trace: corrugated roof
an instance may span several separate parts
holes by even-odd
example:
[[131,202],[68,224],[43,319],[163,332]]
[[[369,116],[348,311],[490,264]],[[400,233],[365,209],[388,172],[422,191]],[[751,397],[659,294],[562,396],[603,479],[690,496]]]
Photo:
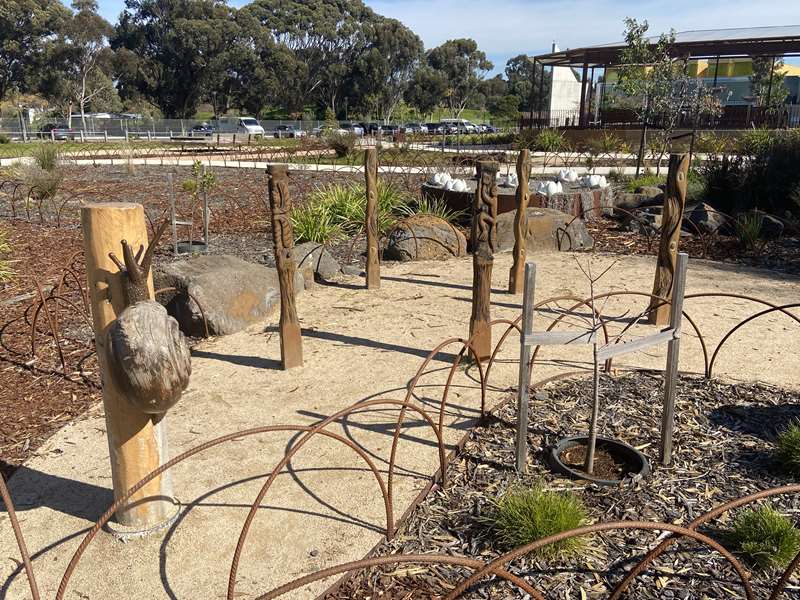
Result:
[[[792,38],[800,38],[800,25],[785,25],[781,26],[753,27],[720,29],[695,30],[676,32],[675,37],[675,44],[688,44],[716,42],[754,41],[777,40]],[[586,47],[590,48],[606,48],[623,47],[627,44],[623,41]],[[655,44],[660,36],[656,35],[647,38],[650,43]]]

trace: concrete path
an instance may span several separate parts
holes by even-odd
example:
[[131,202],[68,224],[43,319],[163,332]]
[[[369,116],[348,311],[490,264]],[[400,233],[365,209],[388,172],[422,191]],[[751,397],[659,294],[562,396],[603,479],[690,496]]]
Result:
[[[402,399],[407,384],[430,349],[445,338],[467,335],[471,292],[471,258],[441,262],[384,265],[381,290],[366,292],[360,280],[305,291],[297,304],[304,331],[305,366],[285,373],[278,368],[279,348],[274,322],[203,344],[194,350],[191,387],[167,418],[172,455],[223,434],[260,425],[311,424],[355,402],[384,397]],[[93,542],[70,582],[65,598],[208,599],[225,597],[230,561],[245,515],[269,472],[297,435],[265,434],[232,442],[187,460],[172,471],[176,493],[185,506],[178,522],[163,535],[122,544],[103,531]],[[252,598],[284,582],[322,568],[363,557],[381,538],[385,520],[383,501],[371,474],[349,448],[319,437],[298,454],[259,509],[240,565],[235,598]],[[11,486],[44,598],[53,598],[66,565],[85,532],[112,499],[104,419],[99,406],[52,437],[12,479]],[[785,316],[773,314],[744,328],[718,358],[719,374],[800,388],[797,325]],[[797,301],[800,281],[742,267],[691,261],[687,292],[720,291],[757,295],[779,304]],[[398,518],[437,467],[434,436],[421,419],[410,418],[400,445],[394,514]],[[369,408],[330,428],[363,447],[385,474],[396,409]],[[587,295],[587,286],[575,263],[591,256],[564,254],[538,255],[537,299],[564,294]],[[474,367],[457,372],[445,421],[445,437],[450,446],[463,436],[479,411],[479,391]],[[736,299],[687,300],[686,308],[713,342],[743,317],[759,311],[759,307]],[[29,597],[7,516],[0,512],[0,598],[14,600]],[[654,258],[624,256],[600,284],[601,289],[651,290]],[[588,367],[588,357],[572,347],[568,352],[548,347],[534,371],[535,380]],[[434,412],[456,347],[445,348],[419,386],[417,400]],[[510,255],[498,255],[494,270],[493,317],[518,317],[521,298],[505,293]],[[491,376],[490,404],[501,398],[516,381],[517,340],[513,336]],[[644,301],[624,296],[608,302],[603,313],[624,319],[642,310]],[[703,370],[699,345],[688,330],[680,361],[682,370]],[[628,357],[626,363],[663,369],[665,348]],[[306,599],[333,582],[328,580],[292,596]],[[616,258],[593,255],[597,272]],[[545,326],[549,313],[537,315],[537,329]],[[638,325],[633,335],[650,332]]]

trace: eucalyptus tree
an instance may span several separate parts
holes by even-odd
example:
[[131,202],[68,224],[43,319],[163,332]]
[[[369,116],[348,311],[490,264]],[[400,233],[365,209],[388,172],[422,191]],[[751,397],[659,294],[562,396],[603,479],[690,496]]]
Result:
[[488,60],[484,52],[479,50],[476,42],[470,39],[449,40],[428,52],[427,57],[428,66],[439,73],[446,83],[446,88],[444,94],[444,100],[452,116],[458,117],[479,91],[479,87],[488,72],[493,68],[493,64]]

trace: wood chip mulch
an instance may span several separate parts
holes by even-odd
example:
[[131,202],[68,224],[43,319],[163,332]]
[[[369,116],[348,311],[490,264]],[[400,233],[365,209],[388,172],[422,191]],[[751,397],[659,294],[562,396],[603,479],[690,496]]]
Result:
[[[619,487],[603,487],[557,477],[543,465],[543,452],[562,437],[586,432],[590,411],[591,379],[572,379],[552,383],[531,392],[530,455],[527,474],[519,478],[513,468],[515,415],[513,394],[472,431],[461,455],[449,466],[447,487],[436,489],[419,505],[391,542],[381,544],[375,555],[434,553],[464,556],[488,562],[510,549],[496,547],[486,517],[491,514],[493,500],[513,485],[541,483],[552,490],[570,490],[581,496],[593,522],[620,520],[646,520],[685,524],[723,502],[767,488],[793,483],[773,458],[774,435],[800,414],[800,394],[761,384],[729,384],[692,377],[681,377],[678,387],[674,461],[668,469],[657,465],[663,380],[658,373],[640,372],[602,379],[600,434],[627,442],[649,456],[654,473],[642,480],[628,479]],[[547,562],[531,556],[509,563],[509,571],[526,579],[549,598],[606,598],[612,588],[656,542],[657,532],[625,531],[591,536],[588,551],[574,557]],[[734,571],[718,555],[688,540],[673,546],[631,586],[626,598],[647,599],[663,598],[700,599],[745,597]],[[441,597],[471,573],[458,567],[405,564],[360,571],[327,600],[414,599]],[[487,580],[467,593],[466,598],[528,598],[505,582]],[[795,521],[800,523],[800,498],[780,495],[769,502]],[[757,597],[765,598],[779,574],[754,572],[752,581]],[[700,531],[718,539],[732,515],[726,514]],[[784,597],[800,597],[800,583],[796,576],[791,580]]]

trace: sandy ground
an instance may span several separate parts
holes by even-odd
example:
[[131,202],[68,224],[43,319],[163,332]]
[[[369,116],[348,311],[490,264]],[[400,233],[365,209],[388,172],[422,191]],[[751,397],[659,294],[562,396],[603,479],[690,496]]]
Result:
[[[260,425],[311,423],[357,401],[385,397],[402,399],[407,384],[431,348],[449,336],[466,336],[470,312],[471,258],[450,261],[384,265],[381,290],[367,292],[358,278],[337,286],[319,286],[303,293],[297,305],[304,330],[305,366],[285,373],[278,368],[279,345],[273,322],[196,347],[190,388],[167,418],[172,455],[222,434]],[[296,435],[271,433],[239,440],[198,455],[177,466],[172,473],[177,497],[186,505],[177,523],[162,535],[123,544],[102,531],[83,557],[64,598],[155,598],[188,599],[224,597],[232,553],[245,516],[265,478]],[[302,574],[363,557],[380,539],[385,522],[382,498],[373,477],[353,451],[330,440],[318,438],[300,452],[264,500],[256,518],[238,572],[236,598],[251,598]],[[69,559],[86,530],[110,503],[110,479],[104,421],[99,406],[84,418],[59,431],[10,482],[44,598],[52,598]],[[739,331],[719,355],[715,375],[800,388],[797,324],[775,312]],[[690,265],[686,292],[714,291],[754,295],[778,304],[798,301],[800,280],[742,267],[695,261]],[[399,517],[437,466],[434,436],[421,419],[410,418],[400,444],[394,515]],[[359,443],[385,473],[396,410],[369,408],[330,428]],[[736,299],[697,299],[686,301],[686,311],[697,321],[712,347],[729,328],[761,307]],[[563,294],[588,295],[573,254],[548,254],[530,257],[538,263],[536,299]],[[456,443],[478,413],[480,395],[475,366],[457,373],[445,421],[447,443]],[[6,514],[0,517],[0,598],[17,599],[30,597]],[[599,285],[602,290],[651,290],[655,259],[624,256]],[[536,380],[587,367],[588,348],[547,348],[533,373]],[[510,254],[497,255],[494,271],[493,318],[519,316],[521,298],[506,293]],[[450,347],[437,357],[418,389],[417,400],[433,411],[457,347]],[[517,338],[512,336],[491,376],[489,402],[496,401],[516,380]],[[608,302],[603,313],[619,317],[615,330],[643,308],[644,300],[626,296]],[[683,371],[703,371],[700,345],[687,326],[679,363]],[[625,357],[625,364],[664,368],[664,348]],[[294,597],[311,597],[332,581],[305,588]],[[593,265],[598,271],[616,259],[594,254]],[[536,318],[536,329],[544,328],[547,312]],[[635,336],[650,332],[639,325],[630,332]]]

